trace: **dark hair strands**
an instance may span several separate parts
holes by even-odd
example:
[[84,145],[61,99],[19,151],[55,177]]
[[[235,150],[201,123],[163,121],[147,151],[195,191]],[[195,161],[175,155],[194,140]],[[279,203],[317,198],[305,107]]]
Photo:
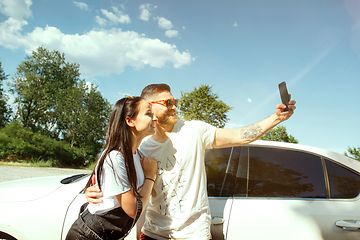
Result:
[[[97,183],[101,191],[101,175],[105,159],[109,155],[111,151],[116,150],[122,154],[125,161],[125,165],[131,189],[135,197],[141,198],[137,188],[137,177],[134,162],[132,149],[131,134],[130,128],[127,124],[125,120],[128,117],[132,119],[138,115],[139,111],[139,107],[140,101],[144,99],[141,97],[126,97],[128,98],[123,98],[117,101],[114,107],[110,116],[109,123],[107,129],[106,138],[106,142],[104,150],[100,156],[97,161],[96,166],[91,175],[91,176],[95,174],[95,170],[97,169]],[[91,186],[92,182],[91,177],[85,187],[85,189]],[[112,167],[115,175],[113,164]],[[110,158],[111,164],[113,163]]]

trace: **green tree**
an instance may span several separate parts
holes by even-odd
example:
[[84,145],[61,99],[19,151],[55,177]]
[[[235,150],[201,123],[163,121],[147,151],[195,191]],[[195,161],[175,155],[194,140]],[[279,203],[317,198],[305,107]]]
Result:
[[2,63],[0,60],[0,128],[3,128],[7,122],[8,123],[10,120],[10,119],[12,112],[11,108],[7,105],[8,96],[6,95],[2,86],[3,86],[3,81],[7,80],[8,75],[6,75],[2,67]]
[[217,94],[212,93],[210,86],[205,84],[197,88],[195,86],[193,91],[188,93],[181,92],[181,97],[179,105],[179,115],[181,119],[188,120],[200,120],[213,125],[220,128],[225,126],[225,123],[229,120],[227,116],[228,111],[232,109],[232,108],[222,101],[217,99],[219,99]]
[[272,141],[284,142],[293,143],[298,143],[298,139],[297,141],[291,134],[288,134],[286,128],[283,126],[280,125],[270,130],[260,138],[261,140]]
[[59,122],[59,131],[61,127],[61,134],[67,142],[71,143],[71,146],[84,147],[92,146],[95,148],[99,148],[104,139],[106,126],[111,109],[110,103],[105,99],[102,96],[95,85],[86,85],[84,81],[80,81],[75,88],[67,89],[67,95],[63,95],[63,99],[59,104],[57,110],[63,113],[60,117]]
[[19,122],[15,120],[5,126],[0,132],[0,158],[9,160],[20,161],[27,160],[25,161],[32,162],[47,161],[52,166],[83,166],[87,164],[87,160],[96,158],[85,149],[81,148],[72,147],[64,141],[59,141],[44,135],[39,132],[34,132],[29,128],[24,126]]
[[345,152],[345,156],[352,158],[356,160],[360,161],[360,147],[354,148],[356,147],[351,148],[350,146],[347,150],[348,152],[349,153]]
[[59,140],[65,140],[72,146],[86,148],[91,152],[97,152],[100,144],[104,138],[107,121],[111,108],[109,101],[105,100],[94,85],[88,87],[84,80],[80,80],[79,65],[75,63],[69,63],[65,61],[65,56],[57,51],[50,51],[40,46],[31,56],[27,56],[25,60],[19,66],[10,90],[16,95],[15,101],[18,106],[17,119],[26,127],[30,127],[34,132],[39,131],[46,135]]
[[57,126],[58,120],[61,113],[56,111],[56,106],[64,93],[64,90],[73,87],[75,83],[79,80],[80,75],[79,70],[79,65],[75,63],[69,63],[65,62],[65,56],[57,51],[50,51],[40,46],[36,51],[33,51],[31,55],[26,57],[25,61],[19,64],[16,74],[10,87],[10,91],[15,95],[15,102],[18,106],[18,110],[16,114],[17,119],[23,123],[25,127],[29,127],[34,130],[40,130],[50,136],[54,133],[53,129]]

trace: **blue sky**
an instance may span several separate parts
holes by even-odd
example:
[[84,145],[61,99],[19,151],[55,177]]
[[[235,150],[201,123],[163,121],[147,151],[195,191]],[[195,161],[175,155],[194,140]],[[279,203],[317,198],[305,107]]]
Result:
[[360,73],[360,0],[232,0],[173,0],[151,1],[47,0],[0,0],[0,59],[10,81],[21,61],[39,46],[65,53],[66,61],[80,63],[81,78],[98,86],[104,97],[114,103],[125,94],[139,95],[143,87],[151,83],[169,83],[174,96],[180,98],[182,92],[188,92],[204,83],[210,85],[219,98],[232,107],[226,128],[237,128],[259,121],[272,114],[280,100],[277,84],[283,81],[287,82],[289,92],[297,102],[297,110],[293,117],[283,124],[299,143],[343,153],[347,148],[360,146],[360,109],[359,105]]

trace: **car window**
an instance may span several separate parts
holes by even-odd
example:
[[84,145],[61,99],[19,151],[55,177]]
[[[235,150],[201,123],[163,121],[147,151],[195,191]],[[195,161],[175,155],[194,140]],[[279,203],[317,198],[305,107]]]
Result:
[[248,154],[249,148],[247,147],[242,147],[241,150],[240,154],[240,158],[238,166],[236,181],[235,190],[235,196],[238,197],[246,197],[247,195],[247,186],[248,180],[247,182],[248,168],[248,162],[249,164],[248,158]]
[[[293,198],[326,198],[326,189],[321,158],[310,154],[287,150],[256,147],[249,147],[248,153],[245,149],[241,153],[237,182],[236,191],[235,196],[240,197],[244,196],[251,197],[270,197]],[[247,182],[246,176],[250,176]]]
[[326,159],[325,160],[326,166],[328,174],[330,190],[330,198],[354,198],[358,196],[360,192],[360,177],[359,173],[356,173],[331,161]]
[[207,179],[208,197],[228,197],[233,196],[235,185],[237,166],[239,162],[240,151],[240,147],[233,147],[235,148],[212,149],[207,150],[205,154],[205,163],[207,175]]

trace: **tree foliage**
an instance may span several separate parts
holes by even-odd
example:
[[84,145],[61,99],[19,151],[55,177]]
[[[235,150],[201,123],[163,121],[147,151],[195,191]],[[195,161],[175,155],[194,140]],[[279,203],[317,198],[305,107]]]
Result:
[[10,91],[15,95],[15,101],[17,108],[16,118],[26,127],[30,128],[35,132],[39,131],[43,134],[58,140],[66,140],[71,146],[84,147],[97,151],[100,143],[103,139],[105,134],[105,129],[111,109],[110,103],[106,99],[105,100],[94,85],[88,86],[85,81],[80,79],[79,65],[75,63],[69,63],[65,61],[65,56],[57,51],[50,51],[42,47],[40,47],[18,65],[16,74],[10,87]]
[[293,143],[298,143],[298,139],[297,141],[291,134],[288,134],[286,128],[283,126],[280,125],[270,130],[260,138],[261,140],[272,141],[284,142]]
[[347,150],[347,152],[345,152],[345,156],[352,158],[356,160],[360,161],[360,147],[354,148],[356,147],[351,148],[350,146]]
[[58,130],[59,128],[64,139],[68,141],[73,146],[84,147],[94,145],[97,149],[104,138],[104,133],[107,123],[109,115],[111,110],[111,106],[106,99],[104,99],[99,91],[98,91],[96,86],[92,85],[88,86],[82,81],[77,84],[77,87],[70,89],[67,95],[63,95],[63,99],[59,103],[57,110],[63,113],[60,117]]
[[232,109],[232,108],[222,101],[217,99],[219,99],[217,94],[212,93],[210,86],[205,84],[197,88],[194,86],[194,90],[188,93],[181,92],[181,98],[179,104],[179,115],[181,119],[188,120],[200,120],[208,123],[220,128],[225,126],[226,122],[229,120],[227,116],[228,111]]
[[35,130],[40,130],[44,133],[51,134],[53,129],[56,128],[61,112],[56,111],[56,107],[62,96],[67,94],[69,89],[71,89],[77,81],[79,81],[80,74],[78,70],[78,64],[65,62],[65,56],[57,51],[50,51],[40,46],[37,51],[33,51],[31,56],[26,56],[26,60],[19,64],[15,76],[11,85],[11,92],[16,95],[15,102],[18,106],[18,111],[16,116],[25,126]]
[[7,124],[0,132],[0,158],[14,161],[21,160],[25,160],[33,162],[42,161],[50,161],[55,166],[59,165],[62,166],[82,166],[88,163],[86,160],[96,158],[85,148],[72,147],[65,141],[59,141],[49,137],[45,136],[39,132],[34,132],[29,128],[24,126],[17,121],[12,121],[12,124]]
[[8,96],[6,95],[2,86],[3,86],[3,81],[7,80],[8,76],[9,75],[6,75],[2,67],[2,63],[0,60],[0,128],[4,127],[6,123],[7,123],[11,120],[10,119],[12,112],[11,108],[7,105]]

